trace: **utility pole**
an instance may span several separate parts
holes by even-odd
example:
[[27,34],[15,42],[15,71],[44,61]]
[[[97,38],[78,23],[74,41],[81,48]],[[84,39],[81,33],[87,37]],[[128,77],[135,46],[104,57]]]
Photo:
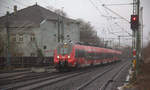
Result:
[[143,7],[141,7],[140,10],[140,18],[141,30],[141,48],[143,48]]
[[63,9],[62,7],[62,11],[61,11],[57,13],[58,17],[58,43],[62,42],[63,44],[64,40],[64,18],[63,13]]
[[[137,40],[136,44],[137,52],[137,56],[136,54],[137,58],[136,56],[137,60],[137,64],[136,62],[137,66],[136,64],[137,68],[136,66],[137,70],[136,68],[137,75],[139,72],[139,67],[140,61],[140,57],[141,51],[140,53],[141,45],[141,38],[139,37],[141,37],[140,33],[141,35],[140,30],[140,23],[139,23],[137,31],[137,37],[135,38],[137,38],[136,42]],[[137,0],[137,13],[139,19],[139,15],[140,5],[140,0]]]
[[7,12],[6,17],[6,27],[7,39],[7,67],[9,70],[11,65],[10,60],[10,50],[9,52],[10,46],[10,42],[9,38],[10,40],[9,31],[9,12]]
[[58,35],[57,33],[58,40],[58,44],[60,41],[60,16],[58,12],[57,16],[58,14]]
[[61,40],[63,44],[64,41],[64,21],[63,8],[65,7],[62,7],[61,14],[61,23],[62,21],[61,28]]
[[118,36],[119,44],[119,49],[120,47],[120,37],[122,36]]
[[64,41],[64,22],[63,17],[62,15],[62,20],[61,29],[62,33],[61,31],[61,40],[63,44]]
[[133,15],[136,16],[132,18],[131,16],[131,27],[133,31],[133,50],[136,50],[136,57],[134,57],[135,62],[134,60],[135,63],[136,61],[136,74],[138,74],[139,70],[140,59],[141,51],[141,35],[140,24],[139,20],[140,16],[139,18],[140,12],[140,0],[133,0]]

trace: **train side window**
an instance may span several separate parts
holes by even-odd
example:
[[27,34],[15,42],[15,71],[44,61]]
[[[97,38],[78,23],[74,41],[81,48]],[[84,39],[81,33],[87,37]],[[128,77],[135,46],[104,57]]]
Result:
[[99,57],[98,53],[95,53],[95,59],[99,59]]
[[75,57],[84,57],[85,55],[85,51],[83,50],[76,49],[75,52]]
[[102,54],[101,53],[97,53],[98,60],[99,59],[103,58],[102,57]]
[[87,60],[90,60],[90,52],[85,53],[88,54],[86,56]]
[[82,55],[82,54],[81,50],[78,50],[78,57],[81,57]]
[[103,53],[103,58],[101,59],[103,59],[107,58],[107,54],[105,53]]
[[78,49],[75,49],[75,57],[78,57]]
[[81,50],[81,57],[85,57],[85,51],[83,50]]
[[95,60],[97,57],[96,58],[96,53],[94,51],[93,59]]
[[78,57],[81,57],[82,55],[82,54],[81,50],[78,50]]
[[102,57],[102,53],[98,53],[98,59],[102,59],[103,55]]
[[111,58],[111,53],[108,53],[108,54],[107,58]]

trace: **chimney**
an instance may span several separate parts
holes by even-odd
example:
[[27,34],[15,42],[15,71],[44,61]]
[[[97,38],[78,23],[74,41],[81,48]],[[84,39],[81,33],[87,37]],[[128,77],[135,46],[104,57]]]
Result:
[[17,5],[14,5],[14,15],[16,15],[17,11]]
[[37,6],[37,1],[35,5]]

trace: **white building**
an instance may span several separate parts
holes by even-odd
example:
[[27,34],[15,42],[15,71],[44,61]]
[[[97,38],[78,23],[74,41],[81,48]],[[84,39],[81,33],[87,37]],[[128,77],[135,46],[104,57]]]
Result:
[[[15,12],[10,14],[8,17],[9,26],[10,38],[18,47],[17,46],[18,50],[17,53],[12,53],[11,56],[24,56],[22,57],[38,56],[38,54],[37,50],[40,49],[43,53],[45,57],[52,57],[53,55],[53,51],[56,46],[58,43],[58,39],[62,34],[64,37],[64,42],[70,41],[76,42],[80,41],[80,35],[79,24],[74,20],[67,18],[62,17],[53,12],[42,7],[38,5],[34,5],[17,11],[17,7],[14,8]],[[5,24],[7,21],[7,17],[5,16],[1,17],[0,18],[0,26],[1,26],[5,27],[3,29],[1,28],[0,30],[0,34],[6,36],[6,29]],[[62,19],[61,20],[59,19],[58,18],[58,17]],[[62,23],[63,20],[63,25]]]

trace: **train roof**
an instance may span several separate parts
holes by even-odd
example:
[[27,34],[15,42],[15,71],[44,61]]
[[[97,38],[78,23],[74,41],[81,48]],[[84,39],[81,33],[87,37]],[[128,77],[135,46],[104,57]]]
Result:
[[81,44],[75,43],[59,43],[58,46],[60,45],[69,44],[67,45],[72,45],[77,48],[82,49],[83,49],[89,52],[93,52],[106,53],[113,53],[122,54],[122,52],[121,51],[108,48],[98,47],[99,46],[86,45],[79,43]]
[[121,54],[122,52],[117,50],[105,48],[98,47],[92,46],[82,45],[76,44],[74,45],[76,48],[83,49],[89,52],[94,52],[92,51],[96,52],[107,53],[114,53]]

